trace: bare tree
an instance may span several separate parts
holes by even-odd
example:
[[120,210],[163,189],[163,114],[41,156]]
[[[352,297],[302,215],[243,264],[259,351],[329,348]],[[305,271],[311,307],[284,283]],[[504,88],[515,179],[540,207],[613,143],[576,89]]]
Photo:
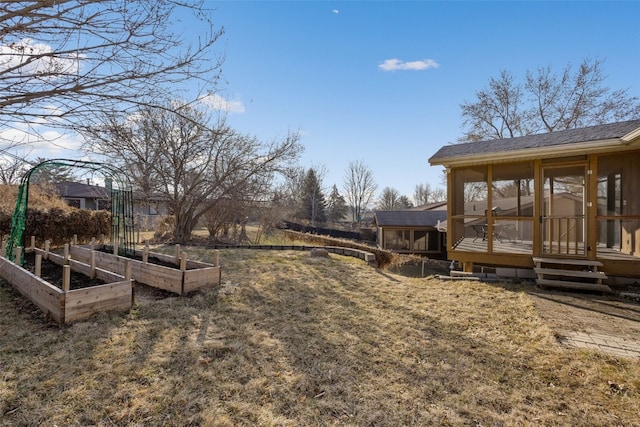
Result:
[[613,91],[604,84],[606,78],[602,70],[603,61],[588,58],[583,61],[575,72],[569,63],[560,74],[555,74],[550,67],[538,68],[537,73],[527,72],[524,84],[518,82],[511,73],[503,70],[498,78],[490,78],[488,87],[477,92],[475,101],[461,104],[463,122],[469,129],[460,140],[464,142],[509,138],[544,132],[576,128],[616,121],[627,120],[640,117],[640,99],[629,95],[628,90],[624,89]]
[[[222,32],[212,24],[209,13],[199,0],[94,0],[25,1],[5,2],[0,6],[0,92],[0,128],[31,126],[30,133],[38,133],[39,126],[71,128],[94,121],[100,112],[131,111],[142,105],[165,108],[167,99],[175,98],[175,93],[188,87],[195,98],[212,89],[219,78],[221,59],[212,49]],[[182,20],[192,26],[197,22],[204,26],[196,43],[187,43],[175,17],[178,11],[184,12]]]
[[359,223],[368,206],[373,199],[377,188],[374,178],[373,172],[361,160],[350,162],[345,175],[343,183],[345,194],[345,198],[351,209],[352,215],[352,222]]
[[[433,189],[429,183],[423,184],[422,183],[415,186],[413,198],[416,206],[424,205],[437,202],[446,200],[446,190],[440,187]],[[446,185],[446,180],[444,184]]]
[[0,153],[0,184],[7,185],[14,185],[19,183],[24,174],[32,165],[24,160],[24,158],[2,150]]
[[[146,187],[145,191],[166,201],[170,214],[175,217],[173,237],[178,243],[187,241],[198,222],[209,210],[218,208],[222,209],[234,199],[240,197],[244,200],[259,199],[268,193],[275,174],[285,171],[290,162],[295,160],[302,149],[298,142],[298,134],[288,134],[283,140],[264,143],[253,137],[237,133],[221,122],[211,127],[207,113],[187,105],[174,104],[162,110],[146,107],[134,115],[122,118],[114,117],[103,126],[94,128],[87,136],[89,143],[86,148],[105,155],[128,170],[135,184]],[[172,110],[180,112],[175,115]]]
[[385,187],[382,191],[378,201],[377,208],[380,210],[394,210],[398,208],[398,201],[400,194],[398,190],[394,188],[389,187]]

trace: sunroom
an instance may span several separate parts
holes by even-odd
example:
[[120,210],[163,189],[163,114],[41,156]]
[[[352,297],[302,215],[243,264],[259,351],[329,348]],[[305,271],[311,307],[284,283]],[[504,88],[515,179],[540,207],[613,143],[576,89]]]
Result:
[[532,268],[534,258],[552,258],[599,261],[610,276],[640,277],[640,119],[578,129],[506,139],[444,146],[429,159],[430,164],[446,167],[448,190],[448,225],[447,248],[448,258],[462,263],[466,271],[471,271],[473,264]]

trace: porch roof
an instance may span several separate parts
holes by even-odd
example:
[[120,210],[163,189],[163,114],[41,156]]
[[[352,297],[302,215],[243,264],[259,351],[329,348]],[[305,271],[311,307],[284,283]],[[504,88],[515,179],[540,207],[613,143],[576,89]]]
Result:
[[450,145],[444,146],[429,159],[430,165],[458,165],[488,163],[498,161],[512,160],[575,155],[599,151],[601,152],[623,148],[631,142],[640,139],[640,119],[622,122],[594,126],[505,139],[484,141]]
[[404,227],[435,227],[439,221],[445,221],[446,219],[447,212],[443,210],[417,211],[401,210],[403,211],[378,211],[374,212],[374,220],[377,225],[381,227],[403,226]]

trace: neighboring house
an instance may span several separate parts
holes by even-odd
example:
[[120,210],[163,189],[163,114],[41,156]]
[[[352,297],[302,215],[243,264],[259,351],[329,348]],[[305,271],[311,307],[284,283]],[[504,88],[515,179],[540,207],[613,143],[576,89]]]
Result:
[[[93,210],[111,210],[111,195],[110,190],[105,187],[75,182],[65,182],[55,183],[56,190],[66,203],[77,208]],[[153,229],[158,219],[168,214],[167,206],[162,197],[157,197],[145,198],[140,194],[134,192],[133,208],[136,219],[137,225],[144,229]]]
[[443,210],[403,210],[399,211],[375,211],[373,221],[377,228],[377,243],[380,248],[400,253],[406,253],[426,255],[432,258],[444,258],[446,249],[445,234],[438,229],[438,225],[446,221],[447,212]]
[[101,186],[66,181],[55,184],[56,191],[65,202],[71,206],[82,209],[95,210],[111,210],[111,196],[109,190]]
[[465,271],[471,271],[473,263],[528,268],[534,266],[532,257],[600,261],[608,275],[640,277],[640,119],[577,129],[505,139],[444,146],[429,159],[430,165],[442,165],[447,169],[448,192],[447,246],[448,258],[463,263]]

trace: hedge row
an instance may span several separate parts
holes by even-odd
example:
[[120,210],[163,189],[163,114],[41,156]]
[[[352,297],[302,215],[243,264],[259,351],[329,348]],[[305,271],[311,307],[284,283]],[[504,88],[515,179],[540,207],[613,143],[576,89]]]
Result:
[[[36,236],[36,244],[41,247],[45,240],[50,240],[53,246],[69,242],[76,234],[80,243],[88,243],[92,237],[98,238],[103,234],[108,238],[111,233],[111,214],[107,211],[95,211],[80,209],[67,210],[51,209],[46,211],[34,209],[28,209],[24,232],[25,242],[30,242],[30,236]],[[11,216],[6,213],[0,212],[0,235],[3,241],[7,239],[11,230]]]

